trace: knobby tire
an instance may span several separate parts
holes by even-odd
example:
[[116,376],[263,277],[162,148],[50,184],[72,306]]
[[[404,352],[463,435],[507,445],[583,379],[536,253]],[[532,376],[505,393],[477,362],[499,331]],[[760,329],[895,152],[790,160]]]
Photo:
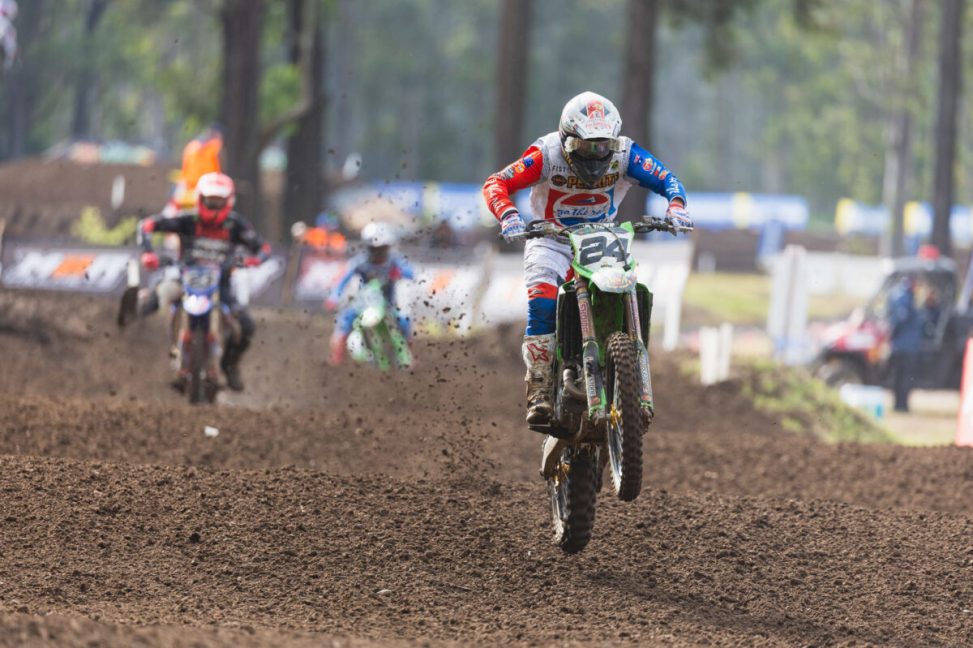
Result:
[[617,332],[610,335],[607,342],[606,367],[609,406],[616,404],[621,425],[620,429],[610,423],[608,432],[609,460],[613,486],[618,498],[623,501],[632,501],[640,494],[642,482],[642,438],[644,431],[645,420],[642,415],[640,401],[640,382],[635,344],[626,333]]

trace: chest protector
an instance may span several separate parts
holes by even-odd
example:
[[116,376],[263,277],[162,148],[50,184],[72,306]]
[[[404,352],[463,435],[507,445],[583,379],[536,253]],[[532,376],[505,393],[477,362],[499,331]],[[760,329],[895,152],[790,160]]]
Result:
[[587,186],[573,172],[561,149],[560,137],[556,131],[538,139],[534,144],[543,153],[543,167],[541,180],[531,188],[530,201],[533,219],[543,218],[563,226],[570,226],[585,222],[599,222],[612,221],[617,213],[617,206],[634,182],[626,176],[631,144],[630,138],[620,137],[621,150],[612,154],[613,158],[606,173],[601,177],[594,187]]

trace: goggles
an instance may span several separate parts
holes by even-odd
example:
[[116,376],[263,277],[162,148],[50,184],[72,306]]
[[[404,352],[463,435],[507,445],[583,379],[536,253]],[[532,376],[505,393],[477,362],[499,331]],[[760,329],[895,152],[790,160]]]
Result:
[[572,154],[585,159],[602,159],[613,153],[621,150],[621,142],[616,138],[581,139],[573,136],[568,136],[565,140],[564,148],[567,153]]
[[227,197],[217,196],[203,196],[201,202],[207,208],[213,210],[219,210],[223,208],[227,205],[228,201]]

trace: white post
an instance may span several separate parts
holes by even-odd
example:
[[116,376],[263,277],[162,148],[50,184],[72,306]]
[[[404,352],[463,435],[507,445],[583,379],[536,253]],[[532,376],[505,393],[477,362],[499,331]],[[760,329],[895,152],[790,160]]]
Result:
[[114,178],[111,189],[110,203],[113,210],[118,210],[124,201],[126,186],[126,181],[124,175],[119,175]]
[[662,347],[666,351],[673,351],[678,345],[679,334],[680,310],[681,304],[679,299],[673,298],[666,301]]
[[140,267],[138,258],[128,259],[127,266],[127,287],[139,287],[140,283]]
[[781,255],[776,258],[773,264],[771,302],[768,317],[768,332],[774,343],[776,360],[787,364],[799,364],[804,361],[807,317],[808,281],[805,248],[798,246],[787,246]]
[[705,386],[713,384],[717,382],[717,370],[719,351],[719,335],[717,329],[710,327],[702,327],[699,331],[700,375],[700,383]]
[[730,374],[733,340],[733,326],[728,323],[724,323],[719,329],[719,351],[718,380],[722,381],[729,380]]

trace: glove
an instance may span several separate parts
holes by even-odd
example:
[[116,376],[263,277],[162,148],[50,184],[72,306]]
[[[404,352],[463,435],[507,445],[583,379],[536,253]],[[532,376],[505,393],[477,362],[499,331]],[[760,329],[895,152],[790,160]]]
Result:
[[156,253],[152,252],[143,252],[141,256],[141,264],[148,270],[157,270],[160,265],[159,259]]
[[243,262],[244,267],[255,267],[261,265],[262,261],[259,257],[253,256],[249,256],[244,259]]
[[676,227],[693,227],[693,223],[683,203],[678,200],[670,201],[666,214],[666,220],[672,225]]
[[510,210],[501,217],[501,236],[508,242],[512,241],[512,236],[525,232],[525,223],[517,210]]

